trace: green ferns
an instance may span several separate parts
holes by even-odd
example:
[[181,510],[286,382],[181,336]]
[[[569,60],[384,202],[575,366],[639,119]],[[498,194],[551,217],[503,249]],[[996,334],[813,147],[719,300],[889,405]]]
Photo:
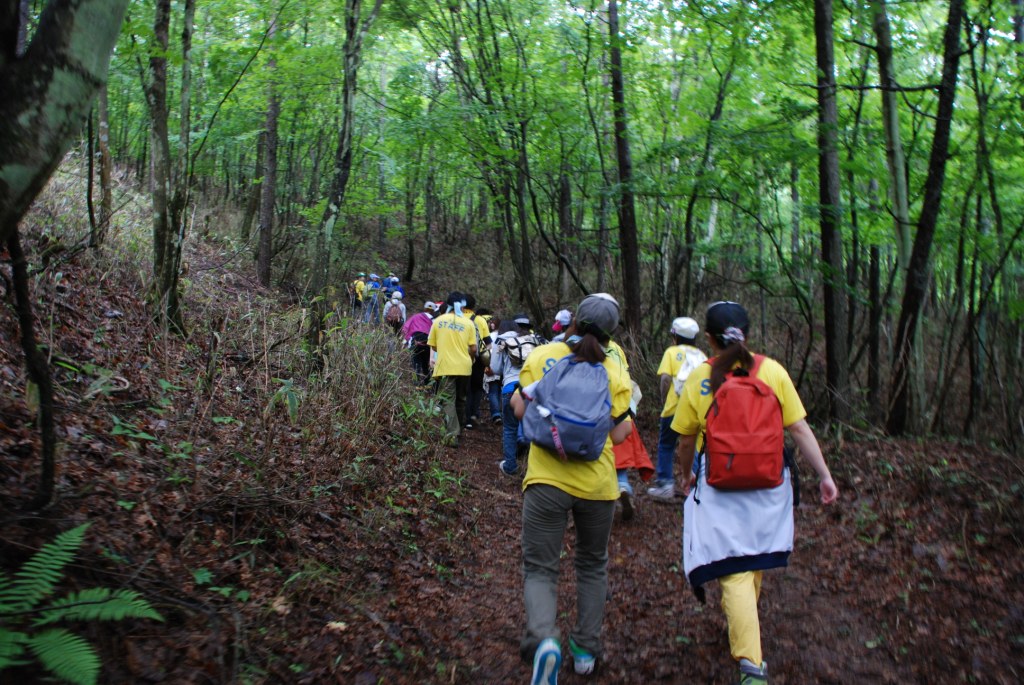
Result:
[[100,661],[92,646],[83,638],[63,628],[49,627],[58,622],[72,621],[119,620],[125,618],[164,619],[135,591],[98,588],[82,590],[42,605],[43,600],[50,596],[61,579],[64,566],[71,561],[81,544],[87,527],[87,523],[58,535],[54,541],[47,544],[11,577],[0,571],[0,672],[8,668],[29,663],[26,653],[31,653],[52,675],[69,682],[84,685],[96,683]]

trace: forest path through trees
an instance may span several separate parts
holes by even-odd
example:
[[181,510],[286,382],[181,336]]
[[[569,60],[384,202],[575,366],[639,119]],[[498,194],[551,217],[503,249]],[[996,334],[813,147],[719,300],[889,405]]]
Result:
[[[682,506],[656,503],[644,496],[642,485],[637,488],[637,516],[625,523],[617,513],[610,546],[609,593],[604,630],[606,658],[592,679],[574,675],[570,659],[563,663],[560,683],[702,682],[727,683],[736,680],[716,584],[709,585],[707,605],[699,604],[680,572]],[[461,555],[451,561],[452,581],[430,589],[426,598],[437,624],[420,626],[421,636],[444,644],[457,668],[437,682],[528,683],[530,668],[519,659],[518,644],[523,625],[520,542],[521,492],[519,480],[501,476],[496,466],[500,456],[501,426],[484,425],[463,434],[462,447],[450,451],[450,468],[465,478],[465,495],[460,505],[466,513],[460,531]],[[833,555],[834,546],[844,544],[843,512],[823,508],[814,498],[816,485],[805,487],[804,503],[797,514],[797,547],[789,568],[766,573],[760,605],[764,648],[772,683],[915,682],[909,663],[894,663],[878,640],[879,628],[858,607],[844,603],[844,594],[862,592],[865,580],[850,574]],[[573,532],[570,525],[561,569],[559,627],[565,640],[575,615],[575,591],[572,561]],[[656,432],[640,428],[646,445],[655,446]]]

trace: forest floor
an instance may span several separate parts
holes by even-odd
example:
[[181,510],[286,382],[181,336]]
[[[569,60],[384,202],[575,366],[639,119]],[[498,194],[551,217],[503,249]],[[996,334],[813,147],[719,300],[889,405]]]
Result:
[[[22,513],[37,483],[39,439],[25,396],[25,381],[11,304],[0,322],[0,565],[8,574],[57,532],[89,519],[91,536],[66,576],[67,587],[127,586],[151,599],[166,620],[77,625],[103,656],[103,683],[525,683],[531,670],[517,655],[523,621],[519,546],[521,489],[518,481],[498,474],[501,427],[487,424],[466,433],[459,449],[441,448],[435,431],[415,445],[371,424],[345,428],[306,412],[310,399],[292,414],[281,360],[269,354],[299,343],[302,311],[229,269],[214,247],[193,254],[185,305],[196,330],[185,340],[162,334],[149,323],[132,268],[97,264],[87,255],[76,255],[36,279],[37,308],[59,388],[61,455],[55,504],[44,512]],[[760,605],[764,649],[772,683],[1012,683],[1024,678],[1019,654],[1024,647],[1024,476],[1019,461],[991,449],[939,440],[893,440],[848,430],[845,441],[821,440],[842,494],[837,505],[821,507],[813,480],[805,476],[790,567],[766,573]],[[703,606],[688,589],[680,569],[682,506],[653,503],[638,486],[636,518],[615,522],[610,547],[610,590],[604,623],[605,658],[593,678],[577,677],[566,663],[562,683],[729,683],[736,677],[714,583]],[[238,330],[259,311],[288,311],[287,325],[267,328],[256,354]],[[560,628],[567,634],[574,616],[571,527],[562,566]],[[350,397],[341,414],[373,401],[372,417],[411,422],[414,413],[388,403],[381,397]],[[638,428],[649,451],[656,445],[656,421],[642,416]],[[29,666],[8,672],[23,683],[43,677]],[[296,481],[314,484],[299,496]]]

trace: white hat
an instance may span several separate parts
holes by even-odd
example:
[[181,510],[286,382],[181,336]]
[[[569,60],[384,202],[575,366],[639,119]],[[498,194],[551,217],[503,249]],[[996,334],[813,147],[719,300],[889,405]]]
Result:
[[432,301],[426,301],[423,306],[423,308],[429,310],[433,311],[437,311],[438,307],[436,303]]
[[392,299],[395,300],[401,300],[403,296],[401,292],[397,291],[396,291],[392,293]]
[[696,337],[699,332],[699,325],[694,319],[687,317],[679,317],[674,320],[671,327],[671,333],[682,338],[692,339]]

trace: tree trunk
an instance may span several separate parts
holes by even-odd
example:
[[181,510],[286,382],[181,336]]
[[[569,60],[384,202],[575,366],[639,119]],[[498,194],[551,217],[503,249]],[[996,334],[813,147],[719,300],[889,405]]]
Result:
[[[265,143],[264,154],[263,176],[261,188],[259,219],[259,233],[257,257],[257,274],[259,283],[264,287],[269,287],[271,283],[271,263],[273,244],[274,212],[277,182],[278,123],[280,107],[276,83],[272,77],[269,87],[264,136]],[[268,40],[272,45],[276,32],[276,17],[273,17],[268,32]],[[276,69],[276,59],[271,55],[266,68],[272,75]]]
[[[118,35],[127,0],[51,0],[42,13],[31,42],[22,55],[18,47],[26,28],[20,18],[21,10],[12,13],[15,3],[6,2],[0,18],[0,93],[4,94],[0,101],[0,242],[6,242],[15,233],[19,221],[80,132],[96,92],[106,80],[109,57]],[[82,17],[104,17],[103,22],[87,21]]]
[[639,254],[634,197],[632,186],[632,163],[628,136],[621,49],[621,40],[618,17],[617,0],[609,0],[608,9],[610,44],[610,69],[614,131],[621,194],[619,200],[619,239],[621,256],[624,303],[623,322],[627,330],[635,334],[640,334],[641,308],[639,266]]
[[948,18],[943,41],[943,65],[934,135],[924,189],[922,209],[908,267],[906,283],[897,330],[891,388],[892,398],[887,426],[888,433],[896,435],[903,434],[906,430],[911,410],[909,381],[914,362],[911,356],[918,330],[918,325],[930,278],[930,252],[940,211],[955,99],[960,55],[959,32],[964,10],[963,0],[951,0]]
[[881,87],[883,129],[886,143],[886,157],[889,176],[889,194],[895,226],[898,266],[901,271],[906,270],[909,259],[911,242],[909,199],[904,151],[901,140],[899,116],[897,105],[898,94],[894,68],[891,33],[884,0],[872,0],[873,18],[873,27],[876,37],[876,50],[879,61],[879,74]]
[[826,387],[829,398],[829,417],[835,421],[847,421],[850,413],[849,364],[846,326],[847,322],[842,251],[841,217],[841,196],[838,152],[836,144],[838,123],[833,42],[833,21],[832,0],[815,0],[814,22],[815,26],[818,86],[819,121],[818,125],[820,221],[826,352]]
[[99,222],[95,246],[99,246],[104,241],[112,219],[113,205],[112,171],[113,165],[109,142],[109,135],[110,131],[107,86],[104,84],[99,93],[97,113],[98,113],[98,145],[100,156],[100,180],[101,196]]
[[[363,18],[363,0],[345,0],[345,39],[344,44],[341,122],[327,204],[319,226],[317,241],[319,246],[318,253],[314,257],[312,291],[315,297],[327,286],[330,261],[330,251],[333,240],[333,232],[341,213],[352,165],[352,144],[354,125],[354,110],[358,71],[361,61],[363,41],[380,10],[383,0],[373,0],[373,5]],[[316,298],[307,335],[310,350],[316,354],[318,360],[326,306],[326,298]]]
[[176,283],[177,279],[174,267],[176,226],[171,215],[172,164],[169,143],[167,92],[167,54],[171,5],[170,0],[157,0],[154,18],[154,46],[149,59],[150,82],[146,89],[151,121],[151,195],[153,230],[153,280],[151,297],[156,318],[181,331]]

